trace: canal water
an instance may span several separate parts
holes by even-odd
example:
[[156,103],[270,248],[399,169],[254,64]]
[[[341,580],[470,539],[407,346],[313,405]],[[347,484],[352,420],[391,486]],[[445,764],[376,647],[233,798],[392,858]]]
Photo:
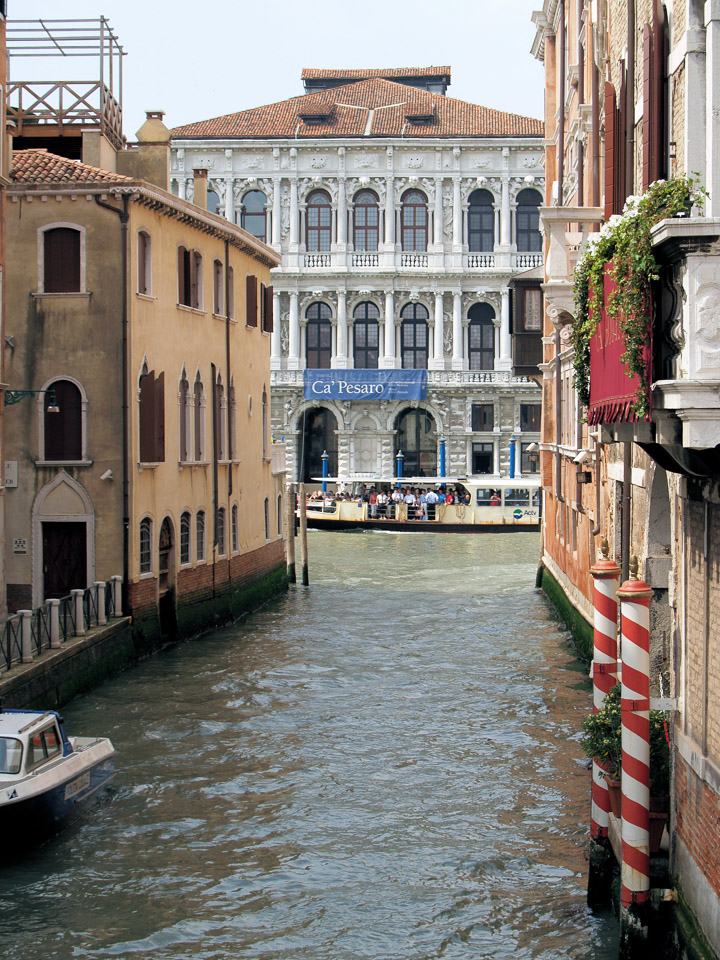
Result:
[[310,532],[311,587],[297,587],[243,623],[167,650],[66,707],[70,732],[110,735],[118,751],[114,791],[80,823],[0,874],[0,957],[17,960],[124,957],[130,960],[286,960],[413,960],[481,958],[609,960],[618,956],[614,919],[593,914],[584,906],[590,781],[577,732],[590,704],[589,684],[544,598],[533,590],[539,543],[536,535],[347,534]]

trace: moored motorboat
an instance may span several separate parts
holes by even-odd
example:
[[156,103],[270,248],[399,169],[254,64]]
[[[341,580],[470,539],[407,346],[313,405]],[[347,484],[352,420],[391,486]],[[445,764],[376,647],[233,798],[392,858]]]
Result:
[[0,705],[0,819],[3,854],[15,853],[46,839],[79,815],[84,804],[110,782],[114,774],[114,747],[108,738],[67,737],[61,716],[53,711],[4,709]]

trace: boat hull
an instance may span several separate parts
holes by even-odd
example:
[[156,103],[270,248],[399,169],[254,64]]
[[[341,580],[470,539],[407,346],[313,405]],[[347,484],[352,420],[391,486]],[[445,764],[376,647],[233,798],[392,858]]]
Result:
[[464,523],[442,523],[434,521],[380,520],[359,520],[327,518],[307,512],[307,528],[326,530],[380,530],[398,532],[429,533],[456,533],[473,534],[519,532],[539,532],[540,523],[486,523],[482,524]]

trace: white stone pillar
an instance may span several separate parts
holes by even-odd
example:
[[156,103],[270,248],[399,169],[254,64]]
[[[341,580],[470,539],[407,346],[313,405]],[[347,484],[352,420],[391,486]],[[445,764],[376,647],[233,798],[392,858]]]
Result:
[[499,356],[495,362],[495,370],[510,371],[512,368],[512,344],[510,330],[510,295],[509,288],[503,287],[501,291],[502,302],[501,309],[500,339],[499,348]]
[[453,252],[461,252],[462,246],[462,214],[461,191],[461,180],[458,176],[453,179]]
[[32,648],[32,610],[19,610],[18,615],[21,619],[21,663],[30,663],[33,661]]
[[385,346],[383,361],[383,367],[388,368],[396,368],[395,337],[394,296],[393,291],[386,291],[385,296],[384,340]]
[[280,296],[279,292],[273,291],[273,331],[271,337],[271,369],[280,370],[282,365],[281,323],[280,306]]
[[341,178],[338,181],[337,221],[337,245],[340,250],[344,250],[347,243],[347,216],[346,193],[346,186],[345,179]]
[[287,363],[288,369],[295,370],[300,369],[300,356],[299,352],[300,340],[299,315],[299,296],[297,292],[290,292],[289,327],[289,338],[288,359]]
[[282,210],[281,207],[281,178],[275,177],[273,183],[273,196],[272,219],[272,244],[276,247],[280,248],[281,242]]
[[709,193],[706,203],[707,217],[720,217],[720,139],[717,133],[718,116],[720,118],[720,0],[705,0],[706,52],[706,179],[705,186]]
[[96,581],[94,585],[96,597],[96,601],[97,619],[98,625],[106,625],[107,622],[105,596],[105,587],[106,585],[104,581]]
[[50,649],[56,649],[61,647],[59,625],[59,613],[60,599],[51,599],[46,602],[49,616]]
[[443,311],[443,293],[436,291],[435,296],[434,327],[434,355],[430,365],[431,369],[440,370],[444,370],[443,341],[443,324],[444,320]]
[[434,242],[440,251],[443,243],[443,182],[442,178],[435,178],[435,185],[434,223]]
[[464,352],[462,314],[462,297],[460,293],[453,293],[453,328],[452,370],[462,370],[464,367]]
[[186,199],[186,178],[182,176],[178,178],[178,196],[182,199]]
[[234,222],[234,181],[233,177],[225,177],[225,216],[231,223]]
[[118,618],[122,616],[122,586],[123,580],[120,575],[115,575],[111,577],[113,584],[113,595],[114,617]]
[[395,240],[395,203],[394,196],[395,190],[393,177],[389,176],[386,181],[385,231],[385,242],[387,250],[394,250]]
[[290,182],[290,215],[289,238],[289,242],[297,247],[298,242],[299,230],[298,201],[298,186],[297,179],[293,178]]
[[74,617],[75,629],[74,631],[76,636],[84,636],[86,632],[84,617],[84,606],[83,602],[84,596],[84,590],[80,589],[74,589],[70,591],[74,608]]
[[347,348],[348,334],[346,308],[346,295],[345,291],[338,291],[337,322],[337,347],[335,356],[333,366],[339,369],[347,369],[348,365],[348,353]]
[[509,250],[511,243],[511,218],[510,201],[509,178],[503,175],[501,186],[501,210],[500,214],[501,236],[501,244],[504,250]]

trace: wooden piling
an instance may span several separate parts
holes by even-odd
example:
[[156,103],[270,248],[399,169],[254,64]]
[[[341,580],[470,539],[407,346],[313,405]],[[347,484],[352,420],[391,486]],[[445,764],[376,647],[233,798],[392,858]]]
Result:
[[296,504],[295,489],[293,483],[287,484],[286,505],[286,551],[287,573],[289,583],[296,583],[295,533],[296,523]]
[[302,577],[301,581],[303,585],[309,585],[308,553],[307,538],[307,506],[305,488],[305,484],[301,482],[298,486],[299,516],[300,518],[300,549],[301,557]]

